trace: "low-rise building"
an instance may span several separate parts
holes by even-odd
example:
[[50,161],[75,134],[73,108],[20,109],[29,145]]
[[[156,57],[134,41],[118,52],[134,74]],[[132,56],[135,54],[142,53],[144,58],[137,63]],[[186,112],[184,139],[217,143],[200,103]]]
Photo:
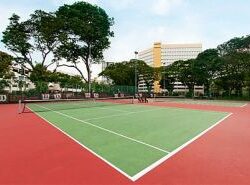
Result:
[[26,70],[19,65],[17,64],[13,64],[11,68],[11,72],[13,73],[13,77],[7,81],[9,82],[8,85],[4,90],[11,93],[11,92],[18,91],[26,91],[30,89],[34,89],[35,87],[35,85],[29,80],[28,76],[30,75],[28,70]]

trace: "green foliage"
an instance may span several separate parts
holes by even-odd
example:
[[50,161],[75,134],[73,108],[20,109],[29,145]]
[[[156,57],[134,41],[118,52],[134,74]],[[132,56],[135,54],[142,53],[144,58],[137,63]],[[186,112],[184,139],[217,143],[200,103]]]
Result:
[[249,71],[245,73],[245,79],[244,77],[246,89],[248,91],[248,95],[250,98],[250,69]]
[[163,89],[167,89],[169,94],[169,95],[173,95],[174,85],[174,83],[178,81],[177,78],[176,72],[177,72],[174,65],[170,65],[165,67],[165,66],[161,68],[162,72],[162,77],[160,81],[160,87]]
[[49,82],[59,83],[61,88],[67,88],[84,87],[84,83],[82,82],[82,78],[79,76],[71,76],[67,74],[58,72],[52,72],[46,69],[47,68],[41,65],[42,64],[37,64],[34,68],[30,75],[30,80],[36,85],[37,91],[38,92],[43,93],[47,91],[49,89],[44,87],[51,83]]
[[4,52],[0,51],[0,78],[7,79],[9,79],[12,75],[10,71],[10,68],[12,64],[12,60],[13,60],[12,56],[11,56]]
[[40,94],[39,89],[31,89],[23,93],[29,98],[30,97],[36,97],[40,95],[41,93]]
[[189,88],[188,96],[193,93],[194,85],[204,85],[205,87],[206,94],[210,96],[212,90],[214,94],[220,94],[222,91],[222,95],[229,96],[242,96],[244,86],[248,90],[250,96],[250,85],[249,81],[250,71],[250,36],[235,38],[228,41],[220,45],[219,45],[217,49],[210,49],[206,50],[199,54],[197,58],[189,60],[183,61],[177,61],[165,68],[163,70],[162,80],[160,82],[162,88],[165,81],[166,87],[171,94],[173,87],[173,83],[177,81],[181,82]]
[[103,95],[114,96],[114,94],[123,93],[127,95],[134,95],[135,89],[135,87],[133,86],[117,85],[113,85],[101,83],[94,82],[90,85],[92,85],[92,88],[93,92],[103,94]]
[[201,85],[202,83],[205,87],[205,93],[210,96],[210,86],[212,82],[212,81],[218,74],[222,66],[222,63],[218,53],[218,50],[214,49],[207,49],[198,55],[198,56],[195,63],[195,67],[197,70],[197,77],[199,80]]
[[66,74],[58,73],[56,74],[59,74],[59,78],[58,78],[57,82],[59,82],[60,86],[63,88],[71,88],[80,87],[84,88],[84,87],[86,88],[85,82],[84,84],[80,76],[71,76]]
[[13,60],[12,56],[11,56],[4,52],[0,51],[0,91],[3,91],[4,88],[9,85],[8,79],[9,80],[13,75],[13,74],[10,69],[12,62],[12,58]]
[[[165,81],[167,84],[171,94],[172,90],[173,87],[173,82],[175,82],[177,81],[182,83],[188,87],[190,95],[191,94],[193,94],[194,86],[194,85],[203,83],[200,81],[199,76],[199,70],[196,65],[196,61],[195,59],[192,59],[184,61],[180,60],[175,62],[168,67],[165,71],[166,77],[170,77],[171,78]],[[168,85],[168,83],[171,84],[171,85]]]
[[[34,70],[35,64],[39,63],[46,68],[54,63],[53,55],[50,55],[50,60],[47,59],[49,54],[53,53],[58,45],[57,39],[59,31],[59,26],[58,22],[55,17],[52,13],[48,13],[38,10],[31,14],[29,19],[25,21],[20,22],[20,18],[18,15],[14,14],[9,18],[10,22],[6,29],[3,33],[3,37],[2,41],[9,50],[16,54],[15,55],[14,60],[24,68],[31,70]],[[32,53],[36,53],[41,55],[41,60],[36,62],[37,57]]]
[[144,61],[138,60],[131,60],[129,61],[125,61],[121,63],[115,63],[111,65],[110,65],[103,71],[99,74],[99,76],[103,76],[107,78],[112,80],[114,85],[119,85],[134,86],[135,84],[135,76],[138,83],[140,77],[143,81],[144,80],[148,89],[148,92],[150,92],[154,81],[160,79],[160,69],[149,67]]
[[[3,37],[2,41],[8,49],[15,54],[14,60],[24,68],[33,71],[39,72],[37,65],[38,63],[40,66],[40,72],[45,71],[52,66],[56,67],[66,66],[75,68],[86,82],[90,82],[91,76],[91,71],[90,67],[91,63],[99,61],[103,58],[103,51],[109,47],[110,43],[109,38],[113,36],[113,32],[109,29],[114,23],[113,18],[109,18],[105,11],[101,8],[85,2],[77,2],[73,4],[61,6],[56,12],[49,13],[41,10],[36,10],[26,21],[20,21],[20,17],[18,15],[14,14],[9,18],[10,22],[6,29],[3,33]],[[85,66],[88,74],[87,78],[83,75],[83,70],[78,67],[78,64],[83,62]],[[61,59],[66,59],[67,63],[60,63]],[[39,61],[37,56],[39,53],[41,57]],[[40,81],[43,81],[43,75],[41,77]],[[33,76],[32,79],[39,78]]]
[[41,64],[37,64],[34,68],[30,75],[30,80],[33,82],[41,81],[46,82],[50,82],[50,78],[51,72],[46,69],[46,67],[45,67]]
[[[135,61],[137,60],[133,61],[135,62],[139,79],[141,78],[145,83],[147,88],[147,92],[150,93],[152,89],[154,82],[155,81],[159,81],[161,77],[161,68],[154,68],[147,65],[144,61],[139,60]],[[138,80],[137,81],[138,83]]]
[[219,87],[221,87],[224,91],[224,93],[230,96],[233,94],[237,96],[242,96],[242,90],[244,86],[249,87],[247,77],[250,70],[250,36],[245,36],[247,37],[234,38],[218,46],[218,50],[220,55],[222,66],[219,72],[219,74],[216,80]]
[[5,79],[0,79],[0,92],[2,92],[6,86],[7,87],[9,85],[8,81],[4,80]]
[[27,26],[25,22],[20,22],[20,18],[18,15],[14,14],[9,18],[10,22],[6,29],[3,33],[3,37],[2,41],[9,50],[14,52],[18,53],[23,56],[23,58],[19,58],[20,62],[24,63],[26,59],[28,63],[29,61],[27,56],[28,54],[32,49],[32,45],[29,42],[30,36],[28,31]]
[[[58,48],[56,53],[58,58],[63,58],[67,60],[67,64],[63,64],[58,66],[66,66],[75,68],[86,82],[90,83],[91,76],[91,72],[90,67],[91,63],[97,62],[103,58],[103,51],[109,47],[110,43],[109,38],[113,36],[113,32],[109,29],[114,24],[113,18],[109,18],[105,11],[101,8],[97,6],[92,5],[86,2],[78,2],[71,5],[65,5],[59,8],[56,14],[59,21],[63,24],[59,35],[60,47]],[[83,75],[82,70],[76,65],[82,62],[85,66],[88,74],[87,78]]]
[[113,84],[118,85],[128,85],[132,86],[134,85],[135,71],[135,65],[131,63],[124,61],[126,62],[116,63],[112,64],[108,66],[105,70],[100,73],[99,76],[103,76],[111,80],[112,80]]
[[48,93],[48,83],[41,81],[37,81],[36,83],[35,81],[36,90],[39,94],[44,93]]

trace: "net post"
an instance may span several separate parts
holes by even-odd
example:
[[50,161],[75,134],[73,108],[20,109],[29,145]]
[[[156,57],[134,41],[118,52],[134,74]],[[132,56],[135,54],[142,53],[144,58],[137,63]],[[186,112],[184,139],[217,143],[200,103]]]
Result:
[[20,99],[18,102],[18,114],[21,114],[22,112],[22,103]]

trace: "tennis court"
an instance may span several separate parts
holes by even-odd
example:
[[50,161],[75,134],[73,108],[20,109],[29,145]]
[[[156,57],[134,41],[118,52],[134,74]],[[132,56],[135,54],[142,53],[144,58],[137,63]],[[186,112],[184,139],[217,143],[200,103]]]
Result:
[[242,107],[246,105],[248,103],[245,101],[239,101],[221,100],[211,100],[203,99],[205,100],[198,99],[194,99],[180,98],[162,97],[157,97],[153,99],[155,100],[153,101],[158,102],[163,102],[176,103],[193,104],[211,105],[221,106],[232,107]]
[[132,180],[136,180],[184,147],[192,141],[230,115],[230,113],[209,111],[162,107],[150,106],[145,106],[137,104],[128,103],[123,100],[119,102],[113,101],[101,101],[95,102],[89,101],[83,102],[79,101],[55,102],[34,102],[27,105],[28,108],[44,119],[55,127],[60,130],[101,159],[124,175]]

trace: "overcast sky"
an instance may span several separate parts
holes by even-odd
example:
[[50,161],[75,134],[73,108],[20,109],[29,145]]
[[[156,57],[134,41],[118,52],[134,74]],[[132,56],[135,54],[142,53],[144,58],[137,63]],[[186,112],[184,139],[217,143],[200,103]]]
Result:
[[[250,0],[88,0],[86,1],[102,7],[107,12],[110,17],[114,17],[115,24],[112,28],[116,36],[111,39],[111,46],[105,53],[105,61],[121,61],[130,59],[134,57],[134,51],[146,49],[152,46],[153,42],[157,41],[161,41],[165,43],[186,43],[199,42],[203,44],[203,50],[209,48],[216,47],[217,45],[234,37],[250,34],[250,13],[249,9],[250,5]],[[14,12],[25,19],[36,9],[41,9],[47,11],[54,11],[60,6],[64,4],[72,4],[75,0],[0,0],[0,39],[2,39],[2,32],[6,27],[8,23],[8,19]],[[0,50],[6,50],[0,42]]]

